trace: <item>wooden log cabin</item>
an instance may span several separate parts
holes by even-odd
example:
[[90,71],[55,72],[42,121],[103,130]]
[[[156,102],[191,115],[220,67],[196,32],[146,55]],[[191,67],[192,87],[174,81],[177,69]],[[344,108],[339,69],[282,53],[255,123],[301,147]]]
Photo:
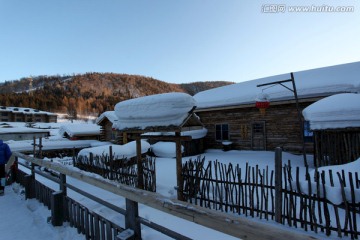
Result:
[[100,134],[100,140],[102,141],[106,141],[119,144],[123,144],[126,143],[123,139],[122,134],[114,128],[113,129],[113,124],[117,122],[118,121],[118,117],[116,116],[115,111],[107,111],[103,113],[96,119],[95,123],[101,127]]
[[[313,151],[313,138],[312,133],[309,129],[309,124],[300,114],[300,121],[298,113],[314,102],[331,95],[339,93],[360,92],[360,62],[351,63],[292,73],[296,90],[295,92],[290,83],[275,84],[264,87],[257,87],[261,85],[291,79],[291,74],[286,74],[242,82],[235,84],[209,90],[198,93],[194,97],[197,102],[195,112],[200,118],[208,132],[205,138],[205,148],[222,148],[242,150],[272,150],[276,147],[282,147],[285,151],[296,152],[302,152],[304,139],[305,150],[309,153]],[[263,114],[255,107],[256,99],[259,94],[266,94],[271,102],[269,107]],[[297,110],[294,95],[296,91],[298,99],[299,112]]]

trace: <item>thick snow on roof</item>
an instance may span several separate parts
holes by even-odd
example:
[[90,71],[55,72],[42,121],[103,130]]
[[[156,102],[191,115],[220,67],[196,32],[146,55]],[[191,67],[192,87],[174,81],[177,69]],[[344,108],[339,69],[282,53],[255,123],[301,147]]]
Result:
[[360,94],[344,93],[324,98],[312,104],[303,110],[303,115],[305,119],[310,122],[310,128],[314,130],[323,129],[331,129],[353,127],[360,127]]
[[29,108],[15,107],[6,107],[2,106],[1,108],[0,106],[0,112],[12,112],[16,113],[31,114],[39,114],[54,115],[58,115],[53,113],[38,110],[36,109]]
[[96,124],[80,124],[68,123],[70,124],[65,124],[61,126],[59,130],[59,134],[62,136],[66,133],[71,137],[76,136],[83,135],[100,135],[100,126]]
[[[109,154],[110,146],[112,146],[112,149],[113,155],[115,159],[130,158],[134,157],[137,155],[136,148],[136,141],[133,141],[123,145],[105,145],[91,148],[82,149],[78,154],[78,156],[80,156],[89,157],[91,152],[95,156],[109,156]],[[147,142],[142,140],[141,143],[141,153],[145,153],[149,150],[150,146],[151,145]]]
[[[228,106],[254,103],[257,96],[262,91],[268,95],[270,101],[276,101],[290,99],[294,99],[294,93],[280,85],[260,87],[256,85],[278,81],[292,79],[290,74],[285,74],[253,80],[225,86],[201,92],[195,95],[194,97],[197,102],[197,109]],[[294,72],[294,77],[298,95],[299,98],[304,98],[316,96],[324,96],[336,93],[347,92],[360,92],[360,62],[352,63],[339,65],[303,71]],[[283,84],[291,89],[292,89],[291,81],[288,83]]]
[[188,116],[190,111],[196,106],[196,101],[190,95],[183,93],[167,93],[163,94],[159,94],[129,100],[118,103],[115,107],[115,112],[119,120],[112,126],[120,130],[131,129],[145,129],[148,127],[157,127],[180,126]]
[[104,119],[107,118],[111,123],[115,123],[118,119],[117,114],[116,116],[115,111],[107,111],[103,113],[96,119],[95,123],[98,124]]
[[40,133],[49,132],[49,130],[42,129],[38,129],[26,127],[25,126],[11,127],[5,127],[9,125],[0,125],[0,131],[1,135],[3,132],[4,134],[7,133]]

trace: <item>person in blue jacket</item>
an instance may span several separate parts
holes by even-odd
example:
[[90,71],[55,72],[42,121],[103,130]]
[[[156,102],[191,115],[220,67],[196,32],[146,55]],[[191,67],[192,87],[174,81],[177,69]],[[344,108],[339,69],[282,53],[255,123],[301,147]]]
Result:
[[0,196],[5,194],[4,193],[4,192],[6,181],[5,165],[11,157],[12,153],[8,145],[1,140],[0,141]]

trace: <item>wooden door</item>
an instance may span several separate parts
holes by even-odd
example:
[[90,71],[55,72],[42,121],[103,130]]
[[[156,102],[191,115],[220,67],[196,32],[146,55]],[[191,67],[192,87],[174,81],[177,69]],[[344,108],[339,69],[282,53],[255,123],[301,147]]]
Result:
[[251,126],[252,132],[252,149],[255,150],[266,150],[266,136],[265,121],[258,121],[256,122],[252,122]]

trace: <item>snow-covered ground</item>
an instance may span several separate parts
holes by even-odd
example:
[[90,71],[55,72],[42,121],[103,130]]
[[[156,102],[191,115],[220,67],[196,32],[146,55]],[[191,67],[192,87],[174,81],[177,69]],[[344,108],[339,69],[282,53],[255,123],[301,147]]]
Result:
[[[51,211],[35,200],[24,200],[24,195],[19,185],[14,184],[7,187],[5,196],[0,197],[0,210],[1,216],[4,220],[0,226],[0,239],[85,239],[84,236],[77,234],[77,231],[66,224],[61,227],[54,227],[47,221]],[[140,216],[193,239],[236,239],[233,237],[173,216],[148,207],[140,204],[139,209]],[[260,169],[269,166],[269,170],[273,169],[274,163],[274,152],[270,151],[226,151],[211,149],[200,155],[208,161],[213,161],[217,160],[226,164],[230,163],[239,165],[244,168],[247,162],[252,166],[258,165]],[[176,191],[173,186],[176,186],[176,175],[175,158],[163,157],[157,157],[156,162],[157,192],[165,197],[176,198]],[[94,211],[106,216],[109,220],[113,221],[119,225],[124,227],[124,217],[120,214],[114,212],[99,204],[92,201],[87,198],[69,190],[68,195]],[[74,179],[68,177],[67,182],[81,189],[91,193],[121,208],[125,208],[125,202],[124,198]],[[302,156],[283,152],[283,164],[287,164],[290,159],[293,167],[301,167],[301,172],[305,172]],[[147,240],[164,239],[169,239],[169,238],[147,227],[142,226],[142,237]],[[37,176],[37,179],[56,190],[60,189],[58,184]],[[55,136],[48,139],[48,144],[64,144]],[[329,238],[322,234],[308,233],[320,239]],[[255,218],[251,220],[266,222],[269,224],[275,224],[271,221],[261,220]],[[195,160],[198,156],[182,158],[184,162],[191,158]],[[292,231],[302,232],[302,229],[288,228]],[[308,161],[312,167],[312,157],[308,155]],[[12,142],[9,144],[20,145],[21,142]],[[96,146],[100,144],[95,142],[90,145]],[[334,233],[330,238],[336,238]],[[163,149],[164,153],[170,149]],[[71,141],[75,144],[78,141]],[[165,148],[166,144],[161,146]]]
[[[5,204],[0,204],[0,212],[6,212],[13,208],[17,209],[13,211],[18,215],[25,214],[24,219],[17,224],[18,232],[14,235],[11,227],[8,228],[2,225],[3,229],[2,233],[6,234],[4,239],[20,239],[16,236],[30,232],[36,237],[28,239],[83,239],[85,236],[79,236],[75,230],[66,225],[62,227],[52,227],[51,224],[47,223],[47,219],[50,215],[50,211],[35,200],[24,200],[24,196],[19,191],[19,185],[15,185],[7,187],[5,196],[0,199]],[[196,224],[178,218],[148,207],[140,205],[139,212],[141,216],[194,239],[236,239],[230,236]],[[250,151],[231,151],[225,152],[221,150],[208,150],[203,156],[209,160],[218,160],[224,163],[238,163],[242,165],[248,162],[252,165],[258,164],[260,168],[267,165],[272,166],[274,161],[274,153],[269,151],[258,152]],[[157,192],[165,196],[172,198],[176,198],[176,192],[173,188],[176,184],[175,158],[156,158],[157,184]],[[91,209],[101,214],[105,214],[109,219],[124,227],[124,219],[121,215],[110,210],[76,193],[69,191],[69,195],[76,200],[87,206]],[[68,178],[67,182],[103,198],[103,199],[120,207],[125,208],[125,202],[123,198],[74,179]],[[169,239],[169,238],[144,226],[142,230],[143,239]],[[284,152],[283,157],[283,162],[287,163],[290,158],[294,166],[303,166],[302,157]],[[58,185],[45,179],[41,180],[49,186],[58,189]],[[53,234],[60,238],[49,238]],[[190,156],[182,160],[184,161],[189,160]],[[7,222],[5,223],[10,225],[15,223]],[[37,231],[33,228],[41,228]],[[16,193],[11,189],[15,189]],[[25,224],[29,222],[33,224]],[[5,213],[10,215],[12,213]],[[275,224],[271,222],[268,224]]]
[[6,191],[5,195],[0,197],[0,211],[2,220],[0,226],[0,239],[13,240],[27,239],[28,240],[62,240],[69,239],[76,240],[85,239],[83,235],[78,234],[76,229],[70,227],[68,223],[65,223],[64,226],[58,227],[53,227],[47,220],[50,215],[50,211],[42,204],[35,199],[25,200],[24,194],[21,192],[21,188],[18,184],[14,184],[11,186],[6,187]]
[[[11,221],[6,221],[6,224],[0,224],[0,231],[7,237],[3,239],[21,239],[19,236],[31,233],[31,237],[26,239],[84,239],[84,236],[78,235],[76,231],[65,224],[65,226],[59,227],[53,227],[46,221],[50,215],[50,211],[35,200],[24,200],[24,196],[20,193],[18,185],[15,184],[7,187],[5,196],[0,198],[0,212],[11,215],[11,209],[15,208],[13,214],[16,214],[16,218],[21,218],[20,215],[24,214],[23,219],[16,224]],[[148,207],[140,205],[139,213],[143,217],[194,239],[236,239],[236,238],[170,215]],[[203,156],[209,160],[218,160],[224,163],[233,163],[246,164],[246,162],[260,166],[273,165],[274,159],[274,153],[269,151],[260,152],[248,151],[231,151],[225,152],[221,150],[208,150]],[[174,158],[156,158],[157,184],[157,192],[167,197],[176,198],[176,191],[173,189],[176,184],[176,171]],[[68,177],[67,182],[102,198],[111,203],[115,204],[120,207],[125,208],[125,202],[123,198],[74,179]],[[117,222],[120,226],[124,226],[124,218],[119,214],[113,212],[105,207],[86,198],[76,193],[69,191],[70,196],[98,213],[105,214],[111,220]],[[169,239],[169,238],[144,226],[142,230],[143,239]],[[294,165],[303,166],[302,157],[287,153],[283,153],[283,160],[285,164],[290,158]],[[49,186],[58,189],[58,185],[45,179],[41,180]],[[190,156],[182,160],[184,161],[189,160]],[[13,233],[14,229],[18,229],[16,234]],[[5,225],[17,225],[7,227]],[[35,228],[39,228],[37,232]]]

